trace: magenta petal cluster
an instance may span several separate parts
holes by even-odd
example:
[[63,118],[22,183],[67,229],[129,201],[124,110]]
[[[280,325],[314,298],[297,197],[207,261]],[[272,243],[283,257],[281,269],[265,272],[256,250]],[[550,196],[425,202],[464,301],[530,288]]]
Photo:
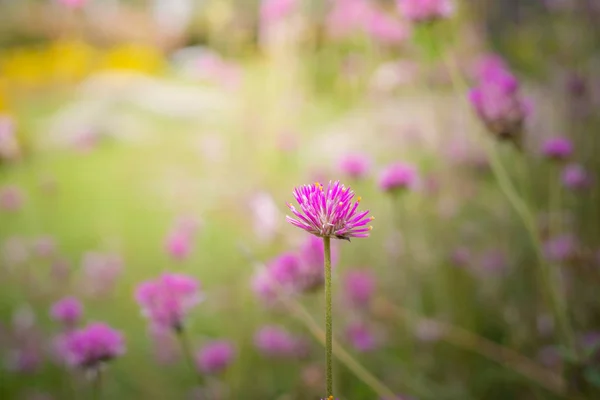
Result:
[[370,171],[371,167],[371,161],[369,157],[365,155],[361,154],[347,154],[340,158],[338,162],[338,168],[341,173],[347,175],[349,178],[358,180],[366,178]]
[[542,146],[542,151],[545,157],[556,160],[563,160],[567,159],[572,155],[573,151],[573,147],[572,143],[568,138],[562,137],[548,139]]
[[576,163],[565,166],[563,170],[561,176],[562,182],[565,187],[572,190],[580,190],[588,188],[592,183],[592,178],[586,169],[580,164],[574,164]]
[[302,339],[295,336],[283,328],[275,325],[269,325],[262,328],[257,332],[254,339],[255,345],[262,354],[269,357],[280,358],[295,358],[303,356],[306,351],[305,343]]
[[79,321],[83,313],[83,307],[81,303],[77,298],[73,297],[67,297],[58,301],[52,305],[50,312],[51,317],[56,321],[61,323],[68,327],[72,327],[76,325]]
[[344,284],[345,296],[352,305],[357,306],[365,306],[369,303],[376,288],[376,284],[373,276],[368,270],[354,270],[347,273],[344,280]]
[[59,341],[59,350],[64,360],[71,366],[87,368],[93,368],[99,366],[100,363],[106,362],[119,356],[125,352],[124,340],[120,332],[103,323],[98,322],[94,322],[78,330],[63,335]]
[[296,188],[293,193],[300,207],[299,211],[289,202],[288,206],[296,218],[286,216],[286,220],[295,226],[305,230],[310,233],[317,236],[349,240],[354,237],[368,237],[372,227],[366,225],[374,218],[367,216],[369,211],[358,212],[358,208],[361,198],[359,197],[353,203],[354,193],[349,187],[347,188],[338,181],[330,182],[325,189],[319,182],[312,185],[304,185]]
[[170,273],[165,273],[155,279],[147,281],[138,285],[135,295],[137,301],[142,309],[143,315],[149,319],[154,328],[159,329],[169,329],[180,330],[183,326],[183,321],[191,309],[201,302],[202,298],[197,280],[184,274]]
[[397,0],[397,5],[404,17],[416,23],[423,22],[431,22],[440,19],[448,18],[454,12],[454,5],[452,0]]
[[519,142],[525,119],[530,112],[530,104],[521,96],[519,82],[513,74],[500,61],[488,64],[480,73],[478,85],[470,90],[469,99],[478,116],[484,123],[489,131],[501,139],[510,139]]
[[215,374],[224,371],[232,362],[235,356],[235,350],[233,345],[229,341],[223,340],[218,340],[205,344],[196,356],[196,362],[199,370],[207,374]]
[[379,177],[379,185],[380,189],[387,192],[412,188],[416,183],[418,178],[416,169],[411,165],[400,163],[395,163],[386,167],[381,173]]

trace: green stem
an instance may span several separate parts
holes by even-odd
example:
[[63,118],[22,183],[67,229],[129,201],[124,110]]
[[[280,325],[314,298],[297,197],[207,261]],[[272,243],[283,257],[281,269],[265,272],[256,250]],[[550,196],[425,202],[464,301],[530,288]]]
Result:
[[198,383],[201,387],[203,384],[203,380],[201,376],[198,372],[194,365],[191,349],[187,336],[184,329],[181,327],[175,330],[182,349],[182,352],[190,370],[195,376],[198,381]]
[[92,399],[95,400],[99,400],[101,396],[102,377],[101,368],[99,367],[94,370],[95,371],[92,390]]
[[331,271],[331,264],[330,241],[329,237],[323,237],[324,249],[324,257],[325,279],[326,324],[326,366],[327,394],[328,397],[333,395],[332,355],[332,291],[331,286],[332,282]]

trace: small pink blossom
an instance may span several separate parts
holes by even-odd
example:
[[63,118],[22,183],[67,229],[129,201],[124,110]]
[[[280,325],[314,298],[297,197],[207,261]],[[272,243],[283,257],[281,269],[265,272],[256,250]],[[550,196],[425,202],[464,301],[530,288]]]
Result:
[[344,280],[344,290],[346,298],[350,301],[351,304],[362,307],[368,305],[376,289],[376,283],[372,273],[367,270],[354,270],[346,273]]
[[344,174],[350,178],[357,180],[366,178],[370,172],[371,167],[372,163],[370,158],[363,154],[348,154],[339,159],[338,164],[338,169],[340,173]]
[[297,0],[262,0],[261,3],[260,12],[261,20],[263,24],[271,24],[282,20],[294,12],[297,6]]
[[550,159],[561,161],[568,159],[572,155],[573,151],[573,147],[572,143],[568,138],[562,137],[558,137],[556,138],[552,138],[545,141],[542,147],[542,151],[543,155]]
[[360,322],[355,322],[348,326],[346,330],[346,335],[348,340],[357,351],[362,352],[367,352],[372,351],[378,347],[378,343],[377,339],[369,326],[364,323]]
[[293,335],[281,327],[273,325],[271,326],[265,326],[256,333],[254,340],[257,348],[264,356],[275,358],[294,358],[303,357],[306,353],[306,343],[301,339]]
[[50,312],[51,317],[56,321],[65,325],[65,327],[72,328],[78,323],[83,313],[83,306],[77,298],[73,297],[67,297],[58,301],[52,305]]
[[125,351],[125,346],[122,334],[118,331],[101,322],[93,322],[78,330],[66,333],[61,336],[58,341],[58,349],[64,361],[70,366],[84,368],[96,368],[102,364],[122,355]]
[[218,340],[205,344],[196,356],[196,362],[199,370],[206,374],[216,374],[224,371],[232,362],[235,356],[235,348],[229,341],[223,340]]
[[452,0],[397,0],[397,4],[403,16],[412,21],[417,23],[426,22],[431,22],[440,19],[444,19],[450,17],[454,11],[454,5]]
[[183,329],[183,323],[185,318],[195,306],[202,301],[202,296],[200,292],[200,286],[197,280],[184,274],[164,273],[156,279],[146,281],[138,285],[135,294],[136,300],[141,307],[143,315],[148,319],[155,329],[160,329],[167,330],[172,329],[177,331]]
[[24,195],[22,191],[18,186],[12,185],[7,185],[0,188],[0,210],[11,212],[15,212],[19,210],[22,206],[24,202]]
[[414,166],[402,163],[395,163],[386,167],[381,173],[379,177],[379,186],[384,192],[401,191],[415,188],[418,179],[417,172]]

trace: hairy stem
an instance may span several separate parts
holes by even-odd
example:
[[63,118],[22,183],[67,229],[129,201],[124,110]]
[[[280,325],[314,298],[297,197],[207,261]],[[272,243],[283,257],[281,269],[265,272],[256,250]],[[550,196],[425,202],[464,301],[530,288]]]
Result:
[[326,326],[326,362],[327,396],[332,396],[333,394],[332,354],[332,291],[331,262],[330,239],[329,237],[323,237],[324,249],[324,257],[325,279],[325,292],[326,314],[325,322]]

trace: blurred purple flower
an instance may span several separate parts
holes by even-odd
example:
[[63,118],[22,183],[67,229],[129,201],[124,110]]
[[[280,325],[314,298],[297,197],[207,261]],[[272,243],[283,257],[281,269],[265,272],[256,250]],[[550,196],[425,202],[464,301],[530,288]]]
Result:
[[262,23],[271,24],[280,21],[288,16],[294,12],[297,6],[297,0],[261,0],[260,14]]
[[349,325],[346,330],[346,335],[348,340],[354,348],[356,350],[360,352],[368,352],[374,350],[378,347],[378,344],[375,336],[369,327],[365,323],[361,322],[356,322]]
[[344,38],[358,31],[362,31],[365,27],[367,17],[371,14],[373,9],[369,2],[362,0],[334,0],[333,5],[327,17],[327,29],[330,36],[334,38]]
[[119,331],[113,329],[104,323],[98,322],[94,322],[78,330],[63,334],[59,340],[59,349],[63,359],[67,364],[75,367],[88,368],[94,368],[121,355],[125,352],[125,347],[123,337]]
[[542,148],[542,152],[544,156],[550,159],[561,161],[567,159],[572,155],[573,151],[573,147],[572,143],[568,138],[562,137],[548,139],[543,145]]
[[231,342],[224,340],[218,340],[205,344],[196,356],[196,362],[199,370],[206,374],[216,374],[225,370],[232,362],[235,356],[235,349]]
[[18,186],[12,185],[7,185],[0,188],[0,210],[14,212],[19,210],[22,206],[24,202],[24,195],[22,191]]
[[416,23],[429,22],[450,17],[454,11],[454,5],[452,0],[397,0],[397,4],[403,16],[408,19]]
[[[323,242],[320,238],[310,235],[300,247],[299,254],[301,265],[299,286],[300,290],[308,292],[313,291],[323,286],[324,282],[324,247]],[[338,247],[332,244],[331,249],[331,258],[332,268],[334,268],[339,257]]]
[[43,258],[48,258],[55,254],[56,248],[56,244],[54,240],[51,236],[42,236],[37,238],[36,238],[33,245],[34,251],[38,257]]
[[166,249],[168,253],[174,260],[178,261],[182,261],[186,259],[190,254],[192,250],[193,240],[192,236],[188,233],[184,231],[180,230],[176,230],[171,232],[167,235],[166,242]]
[[137,286],[135,296],[136,300],[141,307],[143,315],[150,320],[150,322],[154,328],[167,330],[172,329],[177,331],[183,329],[183,321],[186,316],[202,299],[198,282],[193,278],[183,274],[164,273],[156,279],[143,282]]
[[565,187],[572,190],[579,190],[586,189],[590,187],[592,183],[592,179],[590,175],[582,165],[578,164],[570,164],[565,166],[562,172],[562,182]]
[[345,296],[354,306],[363,307],[367,306],[371,299],[375,291],[376,287],[375,279],[370,271],[364,270],[355,270],[351,271],[348,271],[344,279],[344,284]]
[[471,89],[469,97],[471,103],[479,117],[483,121],[490,132],[502,139],[513,140],[515,144],[520,145],[521,138],[524,122],[530,111],[528,102],[520,95],[519,83],[515,76],[507,69],[498,65],[484,69],[477,86]]
[[72,328],[77,325],[83,313],[83,306],[77,297],[66,297],[56,302],[51,306],[50,315],[54,320],[62,324],[67,328]]
[[277,300],[278,296],[277,287],[276,287],[272,276],[268,268],[264,268],[264,269],[257,271],[253,278],[251,283],[252,289],[256,296],[264,302],[271,305]]
[[544,244],[544,255],[549,261],[558,262],[564,262],[569,260],[573,256],[577,249],[577,239],[571,234],[564,234],[548,239]]
[[92,295],[105,295],[112,290],[122,272],[123,264],[121,257],[116,254],[95,252],[89,252],[83,255],[82,267],[85,279],[86,290]]
[[357,180],[366,178],[370,172],[372,162],[370,158],[364,154],[348,154],[339,159],[338,168],[339,172],[345,175],[351,179]]
[[372,10],[367,16],[365,29],[370,36],[379,43],[386,45],[392,45],[400,43],[404,41],[409,37],[410,33],[409,27],[386,13],[375,10]]
[[256,333],[254,340],[256,346],[261,353],[267,357],[280,358],[296,358],[304,356],[306,352],[305,342],[301,339],[294,336],[282,327],[272,325],[270,326],[265,326]]
[[386,167],[381,173],[379,177],[379,185],[380,189],[386,192],[399,191],[414,188],[418,180],[417,172],[414,166],[402,163],[395,163]]
[[296,187],[293,195],[300,206],[300,211],[288,202],[288,206],[297,219],[286,216],[286,220],[293,225],[319,237],[327,237],[348,240],[355,238],[368,237],[371,226],[365,227],[374,217],[367,217],[369,211],[357,212],[361,198],[359,196],[353,204],[354,193],[351,189],[347,188],[338,181],[330,182],[326,189],[318,183]]
[[455,266],[460,267],[467,267],[471,265],[473,255],[469,248],[465,247],[458,247],[453,250],[451,257],[451,261]]
[[28,374],[34,373],[40,369],[42,362],[42,355],[40,351],[36,346],[28,345],[23,345],[13,348],[7,355],[6,364],[6,368],[11,371]]
[[491,53],[479,56],[474,64],[472,75],[475,80],[485,80],[487,76],[491,76],[498,71],[506,71],[509,69],[504,59],[500,56],[496,54]]

